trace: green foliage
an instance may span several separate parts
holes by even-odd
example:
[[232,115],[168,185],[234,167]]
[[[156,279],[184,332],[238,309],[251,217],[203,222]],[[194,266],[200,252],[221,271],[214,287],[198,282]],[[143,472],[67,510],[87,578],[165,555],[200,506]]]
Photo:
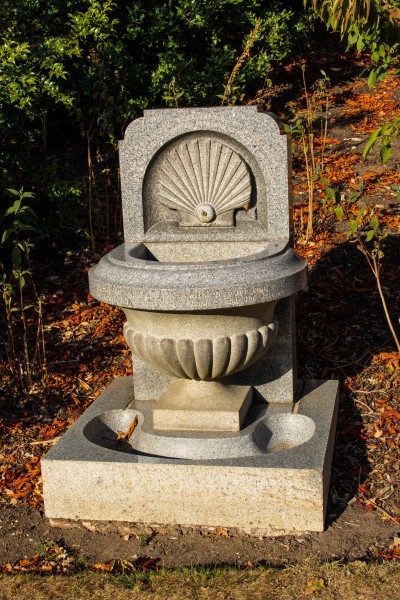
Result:
[[176,97],[170,93],[171,81],[179,95],[179,106],[219,104],[217,96],[241,54],[256,23],[260,18],[260,30],[251,55],[238,74],[236,83],[244,93],[251,96],[258,90],[264,79],[266,71],[274,64],[280,64],[290,53],[298,51],[301,42],[305,42],[313,22],[312,17],[301,11],[299,6],[295,9],[278,0],[247,0],[222,0],[218,3],[213,0],[161,2],[157,0],[144,0],[131,3],[128,7],[127,37],[132,45],[131,50],[136,60],[134,72],[140,79],[142,91],[147,88],[146,101],[141,107],[158,104],[163,95],[168,106],[176,106]]
[[364,187],[364,183],[361,179],[358,190],[352,193],[350,197],[346,199],[336,192],[331,188],[327,186],[327,198],[330,197],[330,205],[335,214],[338,221],[347,221],[348,227],[346,234],[350,242],[355,243],[358,249],[363,253],[375,279],[380,298],[387,322],[397,348],[400,353],[400,343],[387,308],[386,301],[381,281],[382,260],[384,257],[384,244],[389,232],[384,231],[383,226],[373,206],[367,203],[361,209],[358,203],[363,197]]
[[[312,26],[313,18],[298,8],[286,7],[282,0],[223,0],[217,3],[213,0],[164,2],[159,0],[136,0],[126,3],[115,0],[68,0],[64,3],[41,0],[5,0],[0,9],[0,23],[4,32],[0,48],[0,106],[18,109],[24,116],[34,120],[58,105],[65,106],[78,121],[84,131],[98,130],[97,135],[106,133],[113,138],[138,111],[148,106],[163,105],[162,100],[176,104],[177,96],[183,106],[209,103],[216,104],[216,92],[229,73],[241,52],[256,21],[260,19],[260,30],[255,50],[240,76],[241,85],[252,91],[263,81],[266,71],[274,63],[279,64],[305,42]],[[169,94],[172,81],[176,92]]]
[[1,240],[1,247],[4,248],[4,245],[10,245],[12,265],[13,269],[20,269],[23,257],[28,261],[30,250],[32,246],[28,238],[24,238],[26,232],[36,231],[35,227],[31,224],[32,218],[36,220],[36,215],[31,207],[23,202],[26,199],[35,196],[30,192],[18,191],[14,189],[8,189],[9,193],[17,197],[13,203],[6,211],[4,217],[4,221],[9,224],[2,233]]
[[380,154],[382,162],[385,163],[390,157],[392,153],[392,146],[391,141],[392,137],[398,137],[400,134],[400,116],[396,116],[395,118],[387,122],[380,128],[374,131],[371,135],[363,151],[363,155],[364,159],[368,156],[379,140],[380,142]]
[[[37,294],[35,285],[33,281],[29,258],[33,245],[30,239],[30,234],[35,233],[37,228],[31,223],[36,223],[37,217],[27,201],[35,196],[30,192],[18,191],[11,188],[7,190],[14,198],[12,204],[8,207],[0,223],[1,244],[0,248],[5,256],[0,263],[1,270],[0,279],[0,285],[2,300],[2,310],[4,317],[5,331],[0,331],[0,351],[4,350],[7,361],[7,369],[1,364],[4,380],[10,376],[17,387],[23,391],[27,391],[33,387],[35,371],[41,374],[43,382],[46,374],[46,364],[44,344],[41,300]],[[35,341],[31,342],[31,330]],[[26,301],[27,294],[31,301]]]
[[372,60],[378,64],[389,65],[391,58],[397,55],[400,39],[399,25],[400,11],[400,3],[396,0],[304,0],[305,5],[310,4],[329,29],[340,32],[342,38],[347,37],[348,47],[355,47],[358,52],[367,51],[372,52]]

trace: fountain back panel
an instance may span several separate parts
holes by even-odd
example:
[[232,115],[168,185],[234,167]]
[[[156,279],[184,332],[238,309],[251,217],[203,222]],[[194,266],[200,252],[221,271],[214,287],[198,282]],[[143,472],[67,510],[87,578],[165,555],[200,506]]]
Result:
[[337,382],[309,382],[299,385],[295,374],[294,294],[306,286],[306,262],[293,252],[290,144],[277,117],[253,107],[223,107],[219,108],[150,110],[128,126],[120,151],[125,242],[100,260],[89,272],[90,292],[95,298],[122,307],[127,318],[123,333],[133,355],[134,378],[118,378],[89,408],[42,461],[46,514],[53,519],[121,520],[148,523],[260,528],[271,534],[323,529],[324,524],[337,410]]

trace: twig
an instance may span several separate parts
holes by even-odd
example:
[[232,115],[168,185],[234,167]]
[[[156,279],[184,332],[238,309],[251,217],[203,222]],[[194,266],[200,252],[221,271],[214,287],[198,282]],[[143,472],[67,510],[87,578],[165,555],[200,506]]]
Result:
[[60,438],[62,436],[59,436],[48,440],[44,440],[32,441],[29,443],[32,445],[47,445],[56,443]]
[[374,412],[367,404],[362,401],[355,398],[354,401],[355,402],[358,404],[360,404],[366,408],[369,412],[370,414],[374,414]]
[[251,48],[257,39],[259,30],[261,25],[261,19],[257,19],[255,26],[252,31],[250,35],[249,39],[241,55],[237,61],[231,73],[226,86],[223,96],[221,104],[224,105],[225,101],[229,100],[229,96],[231,87],[234,80],[240,68],[245,60],[249,54]]
[[366,503],[371,505],[379,511],[381,512],[391,520],[398,525],[399,525],[399,521],[395,518],[387,511],[375,503],[374,501],[367,499],[365,497],[363,498]]

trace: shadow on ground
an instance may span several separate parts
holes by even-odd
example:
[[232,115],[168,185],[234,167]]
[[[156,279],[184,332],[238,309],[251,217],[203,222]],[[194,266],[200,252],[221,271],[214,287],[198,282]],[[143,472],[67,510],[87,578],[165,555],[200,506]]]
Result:
[[[364,370],[371,362],[372,357],[396,349],[387,323],[374,277],[362,252],[353,243],[343,243],[326,253],[309,273],[309,291],[300,293],[297,300],[297,342],[299,378],[338,379],[341,384],[339,411],[328,512],[328,524],[339,516],[370,472],[363,433],[364,423],[347,385],[352,378],[362,379]],[[398,254],[399,237],[393,235],[387,237],[382,272],[382,282],[386,295],[389,312],[393,317],[399,312],[400,282],[400,258]]]

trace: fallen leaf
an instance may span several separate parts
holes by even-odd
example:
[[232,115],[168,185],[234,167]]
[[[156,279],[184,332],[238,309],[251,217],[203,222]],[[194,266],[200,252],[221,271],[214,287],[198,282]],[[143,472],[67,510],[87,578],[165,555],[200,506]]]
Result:
[[228,531],[225,529],[219,527],[216,529],[216,533],[222,537],[228,538],[230,537]]
[[318,591],[324,588],[325,588],[325,584],[324,579],[320,578],[316,578],[316,579],[309,581],[308,582],[305,591],[306,594],[312,593],[316,591]]
[[81,384],[84,389],[88,391],[92,391],[92,389],[86,382],[79,378],[78,379],[79,383]]
[[128,441],[133,433],[138,423],[138,416],[136,415],[132,421],[127,431],[126,432],[118,431],[117,434],[117,442]]

